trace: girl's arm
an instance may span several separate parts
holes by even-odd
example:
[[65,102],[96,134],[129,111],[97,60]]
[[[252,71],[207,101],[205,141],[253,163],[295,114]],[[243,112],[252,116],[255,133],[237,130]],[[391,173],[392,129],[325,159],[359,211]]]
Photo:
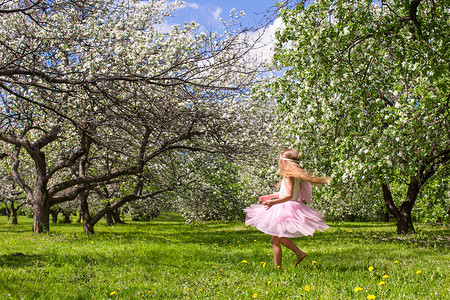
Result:
[[279,197],[279,193],[275,193],[273,194],[262,196],[259,198],[259,202],[261,202],[261,203],[268,200],[275,198],[278,198]]
[[288,201],[292,199],[293,192],[293,188],[295,183],[295,179],[290,177],[286,177],[285,180],[286,194],[285,196],[281,198],[263,201],[262,204],[263,204],[268,208],[276,204],[282,203]]

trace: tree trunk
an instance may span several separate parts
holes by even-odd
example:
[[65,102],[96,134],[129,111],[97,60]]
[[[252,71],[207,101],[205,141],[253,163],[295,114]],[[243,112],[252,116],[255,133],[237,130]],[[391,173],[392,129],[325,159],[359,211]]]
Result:
[[112,213],[114,220],[115,224],[121,224],[125,223],[120,219],[120,213],[118,209],[114,209]]
[[395,204],[393,200],[390,188],[387,182],[382,183],[383,195],[384,200],[386,204],[388,212],[393,215],[397,222],[397,234],[407,234],[415,232],[412,222],[411,214],[413,206],[417,198],[420,188],[419,183],[417,179],[412,179],[408,187],[407,197],[400,207],[398,208]]
[[83,222],[83,230],[85,234],[94,234],[94,225],[89,210],[89,206],[87,200],[88,196],[88,192],[87,191],[83,191],[79,193],[80,207],[80,214],[82,218]]
[[57,223],[58,219],[58,214],[60,213],[56,210],[51,210],[52,219],[52,223],[55,223],[53,224]]
[[11,213],[9,209],[8,208],[8,201],[3,202],[5,203],[5,209],[7,217],[8,222],[10,219]]
[[403,210],[400,208],[397,221],[397,233],[400,234],[405,234],[414,233],[415,231],[414,227],[413,226],[411,215],[411,210],[407,211],[408,210]]
[[114,221],[113,216],[111,211],[108,211],[105,216],[106,218],[107,225],[110,226],[114,225]]
[[14,225],[18,225],[18,221],[17,214],[18,208],[15,208],[14,203],[14,201],[11,201],[10,208],[10,213],[12,217],[11,224]]
[[92,236],[95,232],[94,230],[94,226],[91,222],[87,222],[83,221],[83,231],[84,233],[90,235],[88,234],[92,234]]
[[71,216],[70,212],[63,212],[64,219],[64,223],[68,224],[69,222],[70,224],[70,214]]
[[33,232],[36,233],[45,233],[49,231],[50,225],[49,218],[50,220],[50,212],[49,201],[43,197],[43,199],[39,199],[32,202],[33,204]]

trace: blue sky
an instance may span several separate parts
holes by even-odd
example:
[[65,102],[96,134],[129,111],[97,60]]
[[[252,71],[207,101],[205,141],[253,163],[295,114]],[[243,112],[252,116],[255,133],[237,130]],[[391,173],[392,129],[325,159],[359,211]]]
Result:
[[[220,20],[222,18],[225,22],[230,20],[230,11],[234,8],[236,12],[245,11],[245,16],[238,21],[244,27],[250,27],[255,28],[262,24],[266,14],[269,9],[274,10],[277,0],[192,0],[183,2],[185,4],[174,13],[176,16],[166,19],[161,29],[169,31],[171,25],[194,21],[200,25],[199,32],[217,32],[221,33],[223,30],[223,26]],[[273,54],[272,49],[275,31],[281,26],[281,20],[278,19],[264,29],[252,33],[254,39],[259,37],[259,42],[252,54],[262,60],[271,59]],[[169,3],[174,1],[168,0]]]
[[277,0],[193,0],[189,1],[182,1],[185,3],[183,7],[178,10],[176,14],[179,16],[175,19],[186,21],[195,21],[203,27],[210,29],[214,29],[220,25],[220,17],[228,21],[231,9],[235,8],[237,12],[243,11],[247,14],[240,22],[245,26],[255,26],[260,23],[264,16],[264,13],[271,7],[275,6]]

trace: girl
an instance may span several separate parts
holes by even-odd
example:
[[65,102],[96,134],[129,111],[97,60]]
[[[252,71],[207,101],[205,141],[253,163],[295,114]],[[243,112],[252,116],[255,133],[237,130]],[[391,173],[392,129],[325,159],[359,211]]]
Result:
[[326,184],[332,178],[312,176],[302,169],[299,164],[300,154],[295,149],[289,149],[282,152],[280,156],[278,175],[282,176],[280,192],[260,197],[259,200],[262,204],[254,204],[244,210],[247,214],[245,224],[253,226],[265,233],[272,235],[271,242],[273,250],[275,268],[281,267],[282,257],[282,253],[281,244],[293,251],[297,256],[295,264],[296,266],[306,257],[306,253],[300,250],[289,238],[313,235],[315,230],[323,231],[329,228],[325,223],[322,216],[315,210],[302,203],[303,198],[310,205],[312,195],[311,184]]

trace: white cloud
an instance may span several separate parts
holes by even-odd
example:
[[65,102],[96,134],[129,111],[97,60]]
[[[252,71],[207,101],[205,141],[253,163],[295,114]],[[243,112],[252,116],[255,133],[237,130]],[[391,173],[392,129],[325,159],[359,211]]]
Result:
[[220,20],[220,16],[223,10],[221,7],[217,7],[215,11],[212,13],[214,21],[215,20]]
[[252,38],[257,41],[255,48],[251,53],[251,55],[258,58],[258,59],[263,61],[268,60],[272,60],[274,52],[273,50],[275,39],[275,32],[281,29],[285,26],[281,18],[277,18],[272,24],[265,28],[263,28],[251,34]]
[[179,7],[182,8],[186,8],[199,9],[200,5],[196,3],[187,2],[183,2],[183,4]]

